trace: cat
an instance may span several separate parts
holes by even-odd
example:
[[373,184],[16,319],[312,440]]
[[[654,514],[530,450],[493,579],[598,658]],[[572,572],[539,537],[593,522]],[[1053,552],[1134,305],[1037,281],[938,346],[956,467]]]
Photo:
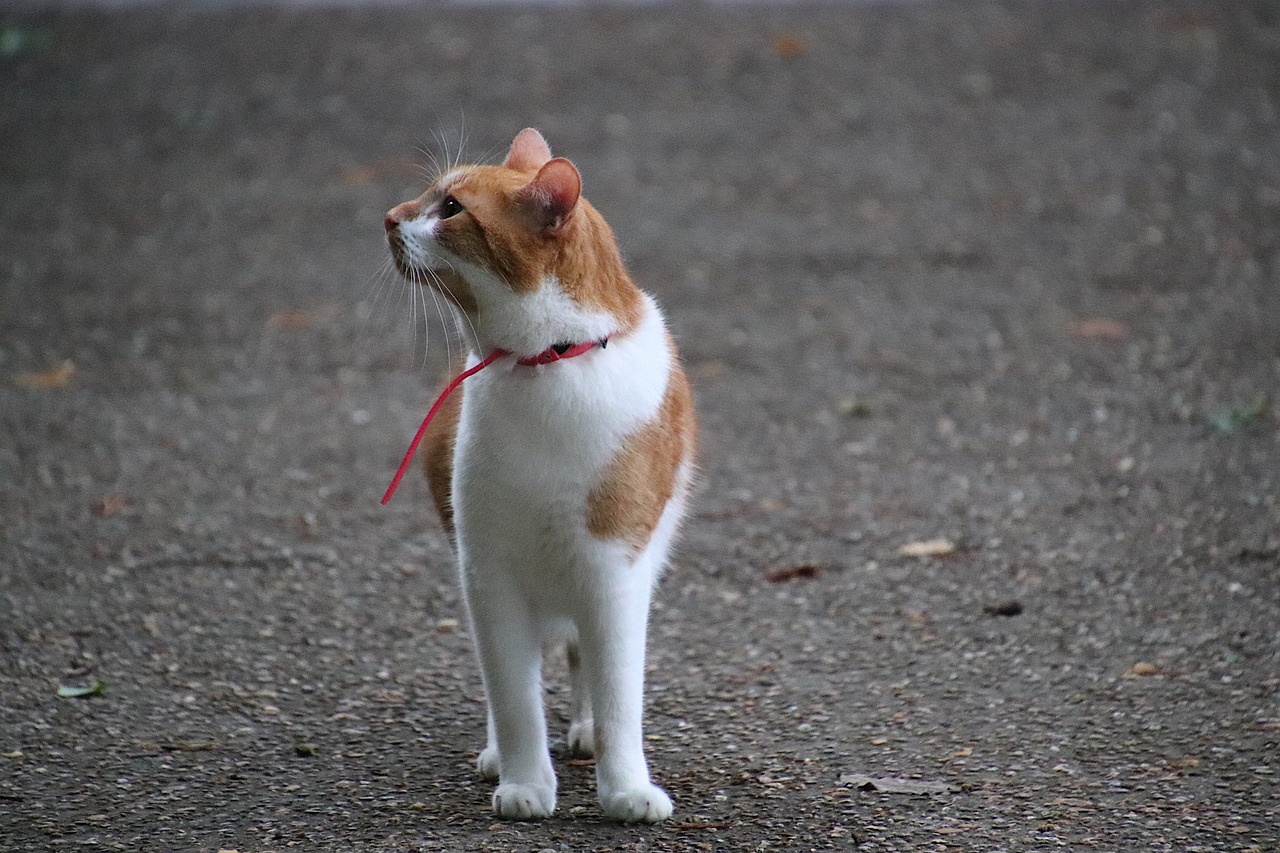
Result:
[[656,822],[670,817],[672,801],[650,778],[642,737],[644,663],[650,598],[688,504],[697,427],[690,388],[659,307],[628,276],[609,225],[581,194],[581,174],[569,160],[553,157],[544,136],[530,127],[517,134],[501,166],[457,166],[440,175],[422,195],[387,212],[385,226],[395,265],[405,278],[432,287],[447,299],[468,352],[466,370],[437,400],[438,416],[424,423],[425,472],[436,509],[456,548],[464,596],[488,700],[488,736],[477,763],[482,776],[498,781],[491,805],[501,819],[542,819],[556,809],[556,778],[548,751],[541,673],[544,646],[567,641],[572,694],[567,742],[571,754],[595,756],[598,799],[607,817],[624,822]]

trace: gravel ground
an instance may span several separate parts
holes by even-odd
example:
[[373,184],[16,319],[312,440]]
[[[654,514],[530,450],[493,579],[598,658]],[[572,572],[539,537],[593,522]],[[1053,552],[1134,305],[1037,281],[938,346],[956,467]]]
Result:
[[[1280,849],[1280,257],[1280,15],[1273,4],[1043,3],[511,8],[0,10],[0,846],[7,851],[533,851],[1070,850],[1271,851]],[[677,815],[661,827],[616,827],[598,816],[589,766],[560,759],[561,812],[545,824],[495,823],[473,764],[484,713],[447,545],[415,477],[387,509],[377,502],[443,368],[450,345],[422,302],[383,270],[382,212],[416,193],[430,150],[492,155],[530,123],[583,169],[587,193],[616,227],[635,276],[665,302],[694,379],[704,426],[703,489],[653,616],[648,717],[651,764],[676,801]],[[547,688],[555,732],[567,711],[561,666]],[[106,682],[100,695],[57,695]]]

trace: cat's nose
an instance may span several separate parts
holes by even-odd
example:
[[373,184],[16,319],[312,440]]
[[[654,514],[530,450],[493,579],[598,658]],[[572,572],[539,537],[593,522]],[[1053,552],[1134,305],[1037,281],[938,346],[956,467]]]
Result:
[[384,227],[389,232],[395,229],[403,222],[416,217],[420,211],[420,206],[415,202],[405,202],[394,207],[387,213],[384,219]]

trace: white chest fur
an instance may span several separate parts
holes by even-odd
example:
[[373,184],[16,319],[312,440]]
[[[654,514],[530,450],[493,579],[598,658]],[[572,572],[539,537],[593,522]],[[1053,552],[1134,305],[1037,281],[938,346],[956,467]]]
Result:
[[518,572],[539,574],[566,571],[582,549],[598,547],[585,530],[587,497],[628,435],[656,416],[666,389],[672,358],[659,310],[648,299],[644,319],[634,332],[576,358],[538,367],[522,366],[505,359],[476,376],[465,390],[455,455],[453,498],[457,536],[464,563],[505,552],[518,564]]
[[507,358],[475,376],[464,395],[455,450],[452,498],[462,581],[489,700],[489,743],[480,758],[481,772],[501,780],[493,799],[498,815],[518,818],[545,817],[555,809],[555,775],[548,756],[541,686],[542,645],[555,638],[569,639],[573,696],[570,749],[597,756],[597,788],[605,813],[622,821],[662,821],[672,812],[670,798],[650,782],[641,733],[647,617],[652,590],[683,510],[689,465],[682,465],[679,483],[647,545],[638,552],[623,542],[597,538],[588,528],[587,507],[590,495],[628,437],[658,416],[671,377],[673,354],[657,307],[646,297],[644,316],[636,330],[578,357],[538,367],[519,366]]

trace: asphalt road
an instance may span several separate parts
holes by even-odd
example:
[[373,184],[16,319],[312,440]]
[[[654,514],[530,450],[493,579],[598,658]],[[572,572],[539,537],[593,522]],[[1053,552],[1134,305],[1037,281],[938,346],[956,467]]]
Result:
[[[1276,851],[1280,839],[1280,17],[1274,4],[1032,2],[760,7],[683,5],[572,8],[136,8],[124,12],[0,10],[0,845],[5,851],[645,851],[954,850]],[[473,764],[485,721],[447,544],[415,476],[387,509],[377,503],[451,349],[427,302],[385,272],[381,214],[418,191],[430,150],[490,157],[529,124],[581,167],[586,193],[615,226],[635,276],[665,304],[690,367],[704,426],[703,489],[654,613],[647,714],[651,765],[677,802],[674,820],[655,828],[616,827],[598,816],[590,767],[560,759],[561,812],[545,824],[495,823]],[[560,666],[548,678],[553,731],[562,734],[566,698]]]

